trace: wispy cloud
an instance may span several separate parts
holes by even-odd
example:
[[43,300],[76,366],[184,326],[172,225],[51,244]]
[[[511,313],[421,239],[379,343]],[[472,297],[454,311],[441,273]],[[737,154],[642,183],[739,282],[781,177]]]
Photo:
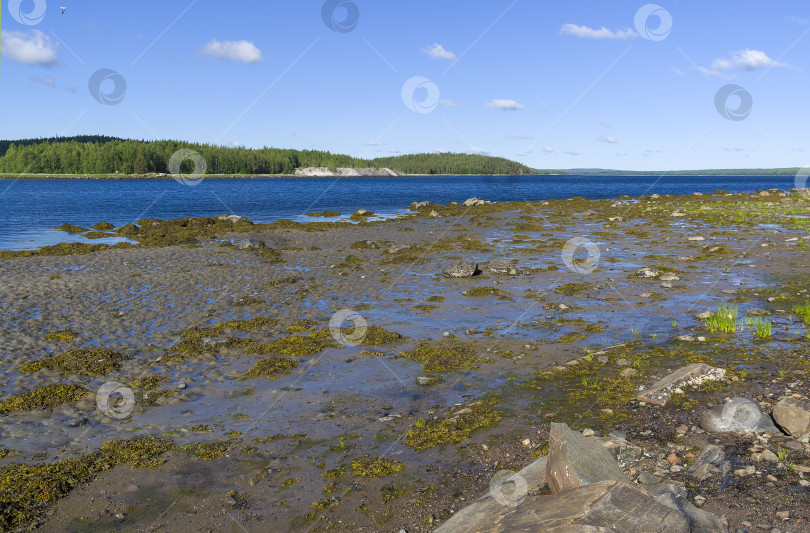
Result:
[[548,153],[554,153],[554,149],[548,146],[545,146],[542,150],[543,152]]
[[203,47],[202,54],[223,59],[234,62],[241,62],[251,64],[260,63],[263,59],[262,51],[251,42],[246,40],[221,42],[215,39],[213,39]]
[[456,108],[460,108],[464,106],[462,106],[449,99],[441,99],[440,101],[439,99],[439,104],[444,107]]
[[530,136],[525,134],[512,134],[507,137],[508,139],[525,140],[530,140],[534,138]]
[[574,150],[570,150],[572,151],[564,151],[563,153],[565,154],[575,156],[579,156],[583,154],[579,152]]
[[679,68],[672,66],[674,67],[670,67],[670,70],[674,72],[675,74],[679,76],[683,76],[684,74],[684,72]]
[[424,47],[421,51],[429,56],[434,59],[443,60],[448,60],[453,61],[457,59],[456,53],[445,49],[441,44],[436,43],[431,46]]
[[601,135],[603,136],[599,136],[596,140],[598,142],[604,143],[615,144],[619,142],[618,140],[613,137],[606,135]]
[[493,99],[492,101],[485,104],[486,106],[490,108],[508,111],[511,110],[520,110],[525,108],[525,105],[517,103],[516,101],[509,99]]
[[375,141],[369,141],[364,144],[367,146],[376,146],[379,144]]
[[475,154],[477,154],[486,155],[490,153],[490,151],[485,149],[472,146],[469,151]]
[[55,81],[50,75],[46,75],[48,76],[35,78],[34,77],[33,81],[44,85],[51,86],[51,87],[55,86]]
[[11,60],[24,65],[41,66],[53,66],[58,63],[57,54],[59,44],[39,30],[31,30],[27,32],[13,30],[0,32],[0,53]]
[[622,40],[633,39],[639,36],[637,33],[630,29],[618,30],[613,31],[603,27],[596,29],[587,26],[568,23],[562,26],[560,30],[561,34],[590,39],[611,39]]
[[697,67],[697,70],[708,75],[727,79],[734,77],[734,72],[743,71],[753,71],[764,67],[771,68],[777,67],[784,68],[791,68],[788,64],[779,62],[767,56],[765,52],[758,50],[746,49],[733,52],[730,59],[723,58],[714,60],[712,64],[711,68],[701,67]]

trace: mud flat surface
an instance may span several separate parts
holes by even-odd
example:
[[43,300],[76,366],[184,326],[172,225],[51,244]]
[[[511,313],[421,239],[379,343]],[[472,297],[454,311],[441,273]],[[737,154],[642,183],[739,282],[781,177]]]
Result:
[[[139,228],[105,230],[141,242],[137,245],[70,247],[0,256],[0,530],[35,527],[43,531],[431,531],[487,489],[495,472],[519,469],[546,452],[551,420],[603,434],[618,430],[658,455],[689,450],[712,437],[695,429],[702,412],[731,396],[748,395],[767,407],[785,395],[808,395],[808,199],[796,192],[771,190],[753,194],[716,194],[478,205],[422,205],[401,219],[377,221],[354,215],[355,224],[322,222],[255,225],[237,218],[170,222],[142,221]],[[790,448],[790,460],[761,469],[770,487],[757,475],[712,487],[686,484],[692,498],[700,494],[707,510],[727,516],[733,528],[764,524],[790,531],[810,531],[806,490],[794,490],[810,460],[806,442]],[[729,378],[720,384],[682,392],[663,409],[638,403],[636,393],[673,369],[697,361],[727,369]],[[734,331],[712,331],[704,317],[723,306],[734,311]],[[481,273],[469,278],[444,278],[442,269],[458,259],[476,262]],[[728,444],[744,462],[750,442],[732,435]],[[497,258],[513,267],[491,272]],[[789,510],[789,526],[775,514]]]

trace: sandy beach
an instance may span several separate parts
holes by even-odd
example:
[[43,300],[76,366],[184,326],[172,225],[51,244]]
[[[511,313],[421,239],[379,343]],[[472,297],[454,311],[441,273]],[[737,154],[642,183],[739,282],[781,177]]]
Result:
[[[749,461],[751,440],[741,435],[714,436],[695,429],[703,411],[739,394],[760,400],[766,409],[785,395],[808,395],[807,320],[793,309],[807,302],[807,201],[798,191],[774,191],[588,200],[413,206],[414,214],[380,222],[355,213],[354,223],[254,224],[238,217],[216,219],[201,225],[144,221],[130,236],[142,244],[81,253],[0,257],[0,347],[4,363],[0,387],[0,530],[36,526],[42,531],[431,531],[487,490],[495,472],[519,469],[546,453],[550,421],[606,435],[617,430],[650,453],[635,472],[650,471],[672,451],[683,457],[718,437],[739,463]],[[789,510],[788,531],[810,531],[805,493],[794,490],[803,474],[782,464],[762,468],[770,487],[754,476],[729,483],[683,481],[692,498],[702,494],[702,508],[727,517],[732,531],[746,523],[778,526],[777,511]],[[728,379],[713,387],[688,391],[663,408],[638,404],[637,391],[676,368],[698,361],[727,369]],[[721,305],[736,306],[743,326],[747,316],[769,321],[769,334],[758,334],[753,321],[733,333],[710,332],[703,318]],[[442,272],[460,260],[478,265],[474,277],[448,277]],[[790,444],[791,463],[810,466],[810,446]]]

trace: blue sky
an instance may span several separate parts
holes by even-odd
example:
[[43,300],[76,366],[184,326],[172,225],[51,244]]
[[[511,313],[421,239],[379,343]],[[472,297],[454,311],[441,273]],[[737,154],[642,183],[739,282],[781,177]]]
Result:
[[[402,153],[442,151],[484,153],[511,158],[537,168],[595,167],[640,170],[809,166],[810,152],[804,127],[809,121],[810,5],[795,0],[775,3],[705,2],[543,2],[527,0],[381,2],[368,0],[224,3],[207,0],[159,2],[1,0],[0,139],[100,133],[142,139],[170,138],[217,144],[327,150],[369,158]],[[109,68],[102,84],[89,88],[93,74]],[[728,97],[716,105],[716,93],[729,84]]]

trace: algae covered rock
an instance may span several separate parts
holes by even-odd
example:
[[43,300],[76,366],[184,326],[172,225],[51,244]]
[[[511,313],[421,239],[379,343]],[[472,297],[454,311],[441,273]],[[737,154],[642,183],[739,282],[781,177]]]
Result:
[[445,277],[460,278],[471,277],[479,273],[478,266],[475,262],[463,260],[457,260],[459,261],[454,261],[444,267],[442,273]]

